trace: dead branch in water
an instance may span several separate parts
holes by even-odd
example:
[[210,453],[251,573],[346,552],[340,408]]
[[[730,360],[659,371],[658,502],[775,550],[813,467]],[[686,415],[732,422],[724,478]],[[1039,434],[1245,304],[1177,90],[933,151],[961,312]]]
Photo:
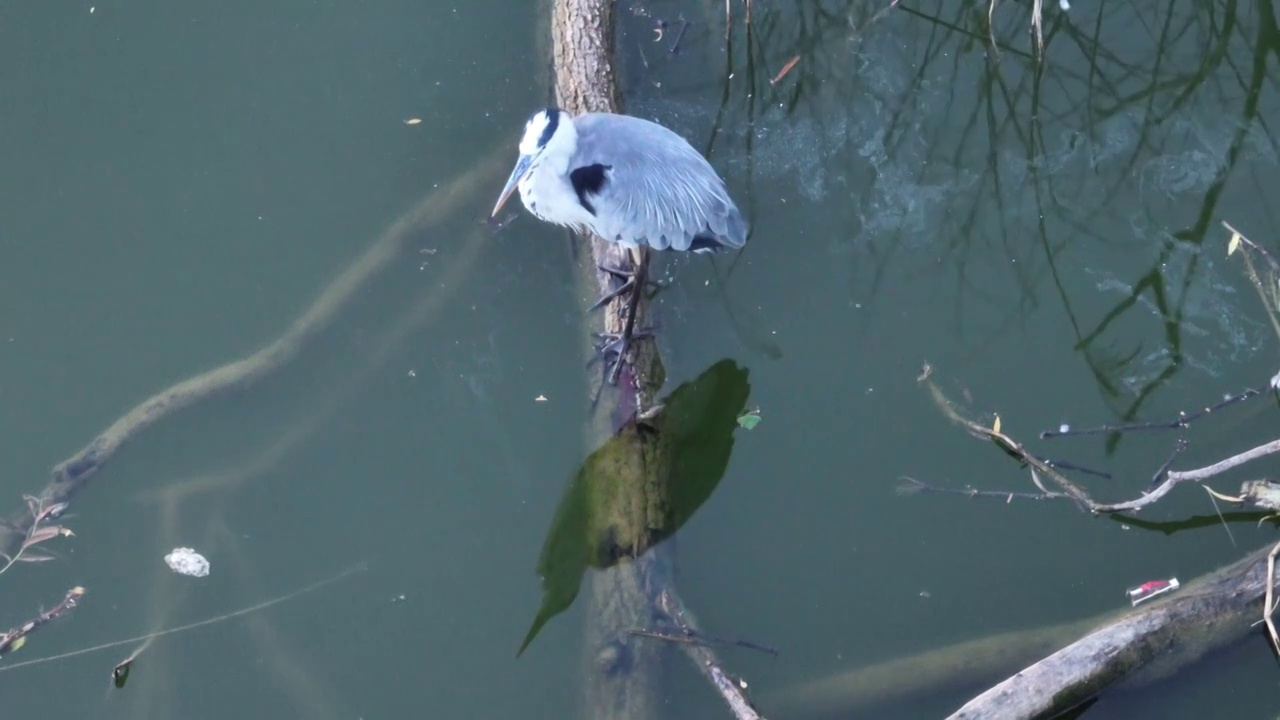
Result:
[[195,404],[245,388],[291,363],[377,273],[392,264],[407,241],[428,226],[437,223],[462,202],[468,200],[501,173],[506,153],[498,150],[446,186],[424,197],[417,205],[387,228],[368,249],[325,289],[302,316],[279,337],[255,353],[174,384],[143,401],[118,419],[78,452],[54,467],[51,482],[37,495],[27,499],[28,510],[0,526],[0,553],[11,565],[31,543],[41,521],[58,517],[93,475],[125,445],[155,423]]
[[[694,642],[682,643],[685,652],[730,708],[738,720],[764,720],[747,696],[747,682],[739,678],[731,678],[725,671],[713,652],[704,645]],[[671,590],[663,590],[659,596],[659,607],[668,622],[672,623],[683,635],[690,636],[696,635],[692,625],[693,621],[687,610]]]
[[[961,414],[950,399],[932,379],[932,366],[926,365],[918,379],[926,388],[935,402],[947,417],[963,427],[976,437],[992,441],[1006,453],[1031,469],[1032,481],[1041,487],[1042,493],[1033,497],[1044,499],[1070,498],[1093,513],[1137,512],[1165,496],[1177,485],[1187,482],[1201,482],[1249,462],[1280,451],[1280,440],[1274,440],[1202,468],[1184,471],[1162,470],[1156,473],[1157,485],[1139,497],[1124,502],[1106,503],[1097,501],[1083,487],[1031,452],[1021,443],[1002,432],[999,416],[991,427],[987,427]],[[1060,492],[1049,491],[1039,484],[1039,477],[1046,477],[1059,487]],[[922,489],[935,490],[940,489],[917,481],[912,481]],[[1009,493],[993,492],[994,496],[1003,497]]]
[[80,598],[85,594],[85,588],[77,586],[68,591],[64,598],[55,606],[19,626],[12,628],[0,636],[0,657],[22,647],[30,633],[52,621],[68,613],[78,605]]
[[[1254,602],[1262,599],[1262,619],[1275,651],[1280,654],[1280,638],[1272,618],[1275,608],[1275,565],[1280,552],[1280,542],[1268,551],[1255,552],[1217,580],[1201,583],[1195,592],[1188,590],[1169,601],[1128,614],[1034,664],[978,696],[950,717],[954,718],[1001,717],[1019,718],[1048,716],[1090,701],[1105,688],[1149,665],[1174,642],[1194,646],[1190,628],[1230,628],[1232,632],[1248,632],[1238,621]],[[927,363],[918,380],[945,416],[977,438],[989,441],[1030,471],[1031,480],[1041,492],[1030,496],[1040,499],[1069,498],[1093,514],[1135,513],[1157,502],[1180,484],[1203,482],[1258,459],[1280,452],[1280,439],[1267,442],[1201,468],[1180,471],[1169,468],[1187,445],[1180,437],[1173,452],[1155,474],[1147,491],[1132,500],[1108,503],[1097,501],[1085,487],[1070,479],[1004,431],[998,414],[988,426],[964,415],[935,382],[932,369]],[[1279,337],[1280,294],[1275,290],[1280,274],[1280,263],[1270,254],[1225,223],[1231,234],[1226,254],[1242,253],[1248,279],[1253,283]],[[1262,394],[1256,390],[1247,390],[1190,416],[1182,414],[1172,422],[1109,426],[1079,434],[1186,428],[1190,422],[1221,408]],[[1236,498],[1206,488],[1214,498],[1276,510],[1280,501],[1275,485],[1266,481],[1246,482]],[[922,482],[906,479],[904,493],[941,490]],[[1252,259],[1254,253],[1267,262],[1270,273],[1262,279]],[[1010,493],[971,490],[966,494],[1012,498]],[[1041,439],[1070,434],[1066,431],[1042,434]],[[1272,390],[1280,390],[1279,375],[1270,382]]]

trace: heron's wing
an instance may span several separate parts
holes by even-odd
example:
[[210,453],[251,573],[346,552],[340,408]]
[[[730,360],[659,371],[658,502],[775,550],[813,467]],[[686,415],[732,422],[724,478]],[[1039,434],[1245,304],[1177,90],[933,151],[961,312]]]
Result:
[[738,248],[744,246],[749,227],[729,196],[724,183],[706,159],[677,134],[657,124],[630,116],[600,113],[580,115],[573,120],[578,133],[577,148],[569,166],[579,198],[595,217],[595,230],[606,240],[649,245],[655,249],[712,250],[722,247]]

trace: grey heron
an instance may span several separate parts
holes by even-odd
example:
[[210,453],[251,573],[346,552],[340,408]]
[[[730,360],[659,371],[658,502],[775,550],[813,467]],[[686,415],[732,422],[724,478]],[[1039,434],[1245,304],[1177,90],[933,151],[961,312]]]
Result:
[[[539,219],[579,231],[589,230],[603,239],[643,253],[645,249],[707,253],[744,247],[750,228],[726,190],[725,183],[706,159],[678,134],[654,122],[623,114],[589,113],[574,116],[556,107],[536,111],[528,120],[519,146],[519,157],[491,213],[495,216],[517,187],[524,206]],[[606,353],[615,351],[619,366],[630,342],[637,295],[644,285],[644,260],[641,254],[634,270],[600,268],[626,282],[593,305],[597,307],[629,290],[628,330],[603,348]]]

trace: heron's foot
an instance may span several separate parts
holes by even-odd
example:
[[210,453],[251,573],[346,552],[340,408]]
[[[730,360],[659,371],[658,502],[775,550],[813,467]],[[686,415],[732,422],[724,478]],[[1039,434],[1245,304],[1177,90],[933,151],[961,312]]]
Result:
[[[602,272],[606,273],[620,281],[619,285],[599,298],[588,310],[593,311],[602,307],[615,298],[634,290],[636,278],[639,273],[634,269],[624,269],[600,264],[596,267]],[[645,288],[654,290],[648,297],[652,297],[656,292],[667,286],[646,277],[645,282]]]
[[640,330],[634,330],[628,338],[624,333],[609,333],[593,332],[592,335],[599,341],[594,347],[598,358],[605,358],[618,355],[633,340],[652,338],[654,334],[652,327]]
[[588,310],[590,312],[598,309],[604,306],[614,299],[625,294],[631,293],[635,286],[635,281],[634,276],[627,279],[617,287],[601,296]]
[[653,337],[653,328],[634,330],[629,333],[592,333],[600,341],[595,347],[596,355],[591,362],[598,360],[602,361],[605,380],[611,385],[616,385],[623,364],[635,340]]
[[622,364],[627,362],[627,352],[631,351],[632,343],[646,337],[653,337],[653,331],[637,331],[629,335],[625,333],[599,333],[600,343],[595,346],[596,355],[602,364],[604,372],[604,381],[612,385],[618,383],[618,377],[622,372]]

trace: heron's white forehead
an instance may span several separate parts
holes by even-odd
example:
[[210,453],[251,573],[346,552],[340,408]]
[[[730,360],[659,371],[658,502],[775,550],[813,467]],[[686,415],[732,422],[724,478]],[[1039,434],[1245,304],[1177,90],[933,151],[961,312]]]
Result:
[[558,117],[554,117],[546,110],[539,110],[528,121],[523,135],[519,145],[519,151],[521,155],[533,155],[549,138],[548,129],[557,123]]

